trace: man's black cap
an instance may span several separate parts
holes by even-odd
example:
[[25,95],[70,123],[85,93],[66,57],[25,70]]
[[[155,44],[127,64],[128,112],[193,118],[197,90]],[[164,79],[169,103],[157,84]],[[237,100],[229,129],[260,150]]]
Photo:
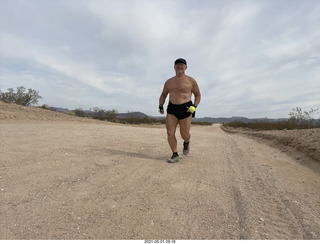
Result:
[[187,65],[187,63],[185,59],[181,58],[177,59],[174,63],[175,63],[175,65],[179,63],[183,63],[183,64]]

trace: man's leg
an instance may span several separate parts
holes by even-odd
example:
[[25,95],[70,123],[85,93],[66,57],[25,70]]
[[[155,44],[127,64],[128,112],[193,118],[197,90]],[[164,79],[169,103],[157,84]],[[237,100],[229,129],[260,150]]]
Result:
[[191,138],[190,131],[191,126],[192,116],[190,116],[186,118],[179,121],[180,127],[180,132],[181,136],[184,141],[185,142],[189,142],[190,138]]
[[186,155],[189,153],[189,144],[191,136],[190,134],[190,130],[191,126],[192,116],[190,116],[184,119],[179,121],[180,125],[180,132],[181,136],[184,141],[184,145],[183,154]]
[[171,114],[167,114],[166,123],[167,134],[168,142],[173,153],[177,152],[177,141],[175,136],[176,128],[179,122],[179,121],[175,116]]

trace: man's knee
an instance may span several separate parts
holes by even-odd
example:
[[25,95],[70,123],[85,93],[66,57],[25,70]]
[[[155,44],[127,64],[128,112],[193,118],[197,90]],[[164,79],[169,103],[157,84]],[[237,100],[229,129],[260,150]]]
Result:
[[175,130],[169,129],[167,129],[167,133],[168,137],[176,135],[175,134]]
[[181,130],[181,135],[182,139],[186,140],[184,141],[189,141],[189,140],[191,136],[189,132],[182,132]]

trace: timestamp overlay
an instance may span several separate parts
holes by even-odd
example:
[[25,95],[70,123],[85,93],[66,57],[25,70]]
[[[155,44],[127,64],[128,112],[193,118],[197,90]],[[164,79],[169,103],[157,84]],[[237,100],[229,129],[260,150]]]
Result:
[[[146,244],[183,244],[200,243],[212,243],[213,240],[176,240],[168,239],[166,240],[143,240],[143,243]],[[225,240],[214,240],[215,243],[219,243],[226,242]],[[140,241],[139,243],[141,243]]]
[[175,240],[144,240],[144,243],[147,244],[175,244],[178,242]]

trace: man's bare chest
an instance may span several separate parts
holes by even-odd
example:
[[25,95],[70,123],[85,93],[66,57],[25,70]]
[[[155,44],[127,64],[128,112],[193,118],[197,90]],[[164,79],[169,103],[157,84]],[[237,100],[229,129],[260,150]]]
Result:
[[188,80],[175,80],[177,81],[172,81],[168,88],[169,88],[169,92],[174,93],[178,92],[179,93],[190,93],[192,89],[192,83]]

